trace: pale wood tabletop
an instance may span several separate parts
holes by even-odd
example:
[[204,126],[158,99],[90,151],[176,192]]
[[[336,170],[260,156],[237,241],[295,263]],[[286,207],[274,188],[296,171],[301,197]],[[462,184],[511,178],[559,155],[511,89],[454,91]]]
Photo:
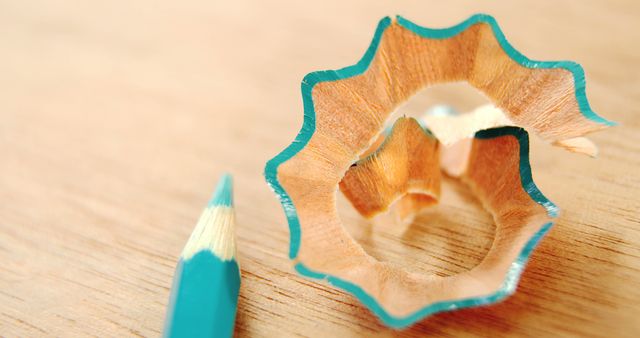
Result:
[[[640,5],[633,1],[465,2],[419,1],[411,2],[325,1],[319,2],[159,1],[0,1],[0,336],[160,336],[177,258],[222,172],[234,174],[242,284],[235,336],[586,336],[631,337],[640,334],[640,61]],[[379,18],[398,13],[424,26],[441,27],[452,25],[479,11],[494,15],[512,44],[530,58],[542,60],[568,59],[582,63],[587,75],[587,93],[594,111],[622,125],[591,135],[601,150],[597,159],[566,152],[534,139],[531,156],[536,184],[563,211],[559,220],[532,256],[516,294],[498,305],[435,315],[403,331],[388,330],[354,298],[338,289],[297,276],[288,257],[288,229],[282,208],[262,177],[264,163],[292,141],[303,120],[299,81],[307,72],[349,66],[360,58],[370,41]],[[441,205],[406,229],[360,221],[343,198],[339,206],[350,232],[372,256],[424,272],[449,275],[473,268],[488,250],[493,234],[492,221],[468,192],[456,182],[447,181]],[[407,114],[418,113],[437,103],[449,103],[465,111],[484,99],[462,85],[427,89],[403,108]]]

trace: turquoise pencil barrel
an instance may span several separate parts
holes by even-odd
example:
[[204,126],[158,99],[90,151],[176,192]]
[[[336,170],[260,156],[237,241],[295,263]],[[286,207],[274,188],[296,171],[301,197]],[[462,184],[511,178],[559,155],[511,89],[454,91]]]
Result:
[[228,261],[223,261],[207,250],[198,253],[186,261],[180,260],[177,267],[167,314],[164,336],[176,338],[183,337],[232,337],[233,333],[240,283],[240,274],[239,267],[235,259]]

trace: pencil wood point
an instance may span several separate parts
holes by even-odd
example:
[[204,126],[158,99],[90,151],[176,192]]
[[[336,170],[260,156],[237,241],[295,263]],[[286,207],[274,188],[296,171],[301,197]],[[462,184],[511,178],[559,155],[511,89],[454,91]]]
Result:
[[225,261],[235,258],[236,254],[235,231],[235,217],[233,205],[233,186],[232,177],[228,174],[224,174],[220,180],[211,199],[201,215],[194,230],[185,246],[181,256],[182,259],[189,259],[202,250],[209,250],[221,259]]

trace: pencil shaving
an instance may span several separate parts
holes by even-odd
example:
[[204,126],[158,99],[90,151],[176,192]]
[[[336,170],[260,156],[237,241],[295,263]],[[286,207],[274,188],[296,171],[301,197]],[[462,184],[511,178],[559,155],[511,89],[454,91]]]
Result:
[[[304,124],[295,141],[266,165],[265,176],[281,201],[290,225],[290,257],[299,273],[310,278],[321,279],[354,295],[387,325],[396,328],[405,327],[433,313],[494,303],[513,293],[526,261],[540,239],[551,227],[559,211],[534,185],[529,164],[529,142],[527,130],[545,140],[573,151],[593,153],[592,143],[579,137],[614,124],[593,113],[586,99],[583,68],[572,62],[546,62],[529,60],[510,45],[491,16],[476,15],[459,24],[442,30],[421,27],[401,17],[382,19],[364,57],[355,65],[337,70],[310,73],[303,79]],[[466,184],[493,216],[497,228],[494,244],[480,264],[466,272],[447,277],[419,274],[372,258],[345,230],[335,208],[338,186],[361,214],[368,217],[385,210],[393,203],[407,207],[404,216],[409,216],[436,202],[439,194],[439,167]],[[456,119],[465,127],[451,126],[454,117],[426,117],[423,122],[438,138],[431,144],[416,132],[417,124],[408,119],[396,122],[411,128],[390,133],[388,146],[383,131],[392,112],[420,89],[436,84],[464,80],[486,95],[494,105]]]

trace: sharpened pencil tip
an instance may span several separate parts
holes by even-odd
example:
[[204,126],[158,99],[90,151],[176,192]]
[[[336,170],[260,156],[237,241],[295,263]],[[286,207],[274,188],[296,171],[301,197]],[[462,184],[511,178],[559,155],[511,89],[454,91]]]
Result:
[[233,196],[232,177],[228,174],[224,174],[221,178],[207,206],[203,211],[192,233],[183,250],[181,257],[186,260],[191,258],[200,251],[205,250],[211,251],[216,256],[224,261],[234,259],[236,251],[235,240],[235,218],[233,206]]
[[236,255],[235,216],[233,205],[232,176],[224,173],[221,177],[209,202],[202,212],[181,254],[174,278],[163,337],[232,337],[241,277]]
[[229,207],[233,205],[233,183],[232,176],[226,172],[220,179],[215,191],[207,206],[229,206]]

